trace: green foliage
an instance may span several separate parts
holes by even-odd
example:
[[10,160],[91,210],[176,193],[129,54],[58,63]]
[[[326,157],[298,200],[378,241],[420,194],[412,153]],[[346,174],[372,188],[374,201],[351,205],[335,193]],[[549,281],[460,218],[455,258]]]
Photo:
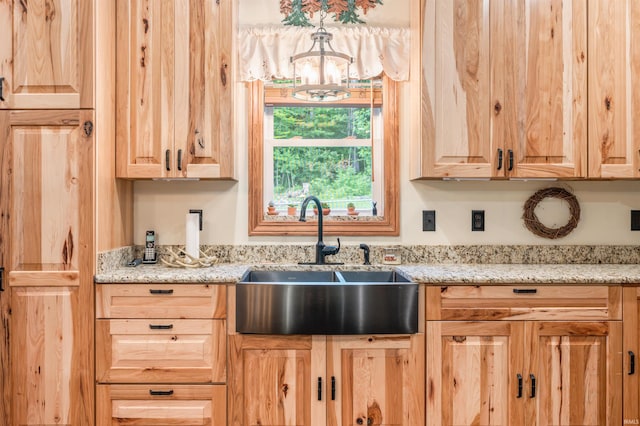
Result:
[[274,139],[288,139],[298,137],[308,139],[342,139],[350,137],[360,139],[370,139],[370,122],[371,112],[369,108],[320,107],[274,107]]
[[309,194],[313,194],[322,199],[332,200],[344,198],[371,197],[372,193],[371,172],[371,147],[274,147],[274,199],[299,200],[303,198],[303,183],[309,183]]

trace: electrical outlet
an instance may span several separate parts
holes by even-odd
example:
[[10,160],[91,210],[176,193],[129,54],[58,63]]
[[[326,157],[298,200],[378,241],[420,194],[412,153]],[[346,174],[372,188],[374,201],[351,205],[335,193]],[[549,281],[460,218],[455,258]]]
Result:
[[423,219],[423,231],[435,231],[436,229],[436,214],[435,210],[424,210],[422,211]]
[[631,230],[634,231],[640,231],[640,210],[631,210]]
[[199,214],[199,230],[202,231],[203,229],[203,210],[201,209],[189,209],[189,213],[192,214]]
[[484,231],[485,220],[484,211],[485,210],[472,210],[472,223],[471,230],[474,231]]

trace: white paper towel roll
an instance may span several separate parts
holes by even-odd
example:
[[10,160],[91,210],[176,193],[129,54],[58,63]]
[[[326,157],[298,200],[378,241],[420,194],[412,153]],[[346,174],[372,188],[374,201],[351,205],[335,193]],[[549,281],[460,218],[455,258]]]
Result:
[[186,240],[185,249],[186,253],[195,258],[199,258],[199,214],[195,213],[188,213],[186,216]]

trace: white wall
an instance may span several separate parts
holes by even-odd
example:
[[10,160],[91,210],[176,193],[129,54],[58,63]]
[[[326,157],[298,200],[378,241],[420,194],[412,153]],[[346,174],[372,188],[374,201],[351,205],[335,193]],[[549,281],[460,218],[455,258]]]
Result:
[[[340,239],[347,244],[362,242],[386,244],[416,244],[435,245],[458,244],[600,244],[620,245],[640,243],[640,232],[630,232],[630,209],[640,209],[640,181],[622,181],[512,182],[506,181],[474,182],[410,181],[408,176],[409,152],[409,124],[406,118],[409,114],[401,114],[402,119],[400,136],[401,142],[401,231],[399,237],[345,237]],[[238,103],[236,162],[238,182],[204,181],[173,182],[139,181],[134,184],[134,244],[142,244],[146,229],[156,229],[159,244],[184,244],[185,215],[190,208],[204,209],[204,227],[200,239],[202,244],[311,243],[315,237],[248,237],[248,187],[246,114],[245,103]],[[572,190],[580,202],[582,215],[577,228],[567,237],[556,240],[548,240],[535,236],[524,227],[521,217],[524,202],[537,190],[549,186],[562,186]],[[568,209],[564,202],[557,200],[544,200],[535,211],[544,224],[551,227],[564,226],[568,217]],[[421,210],[436,210],[436,232],[423,232]],[[485,210],[485,232],[471,232],[471,210]],[[244,99],[244,87],[238,85],[238,99]],[[406,87],[402,99],[408,99]],[[404,112],[408,103],[402,102]],[[326,241],[331,242],[334,237],[327,237]]]

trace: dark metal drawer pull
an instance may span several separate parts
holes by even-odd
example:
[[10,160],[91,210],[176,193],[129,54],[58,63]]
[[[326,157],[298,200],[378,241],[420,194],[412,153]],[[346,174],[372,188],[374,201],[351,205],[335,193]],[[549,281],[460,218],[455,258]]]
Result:
[[630,361],[628,375],[633,375],[635,372],[635,356],[634,352],[630,351],[628,351],[629,356],[630,358],[629,363]]
[[170,151],[168,148],[165,153],[165,165],[166,171],[170,171],[171,170],[170,163]]
[[335,378],[333,375],[331,378],[331,400],[335,400],[336,392],[336,383]]
[[322,399],[322,378],[320,377],[318,377],[317,392],[317,397],[318,401],[321,401]]
[[173,328],[173,324],[165,324],[167,325],[161,324],[162,325],[149,324],[149,328],[155,330],[168,330]]
[[151,289],[149,290],[150,294],[173,294],[173,289]]
[[523,379],[522,375],[518,373],[517,375],[518,385],[518,389],[517,398],[521,398],[522,397],[523,385]]
[[535,398],[536,394],[536,380],[535,375],[531,374],[530,373],[531,387],[531,391],[530,398]]
[[501,170],[502,169],[503,159],[503,150],[499,148],[498,149],[498,161],[497,170]]
[[161,391],[159,390],[149,390],[149,394],[153,396],[169,396],[173,395],[174,391],[172,390]]
[[5,78],[4,77],[0,77],[0,101],[4,102],[5,100],[5,98],[3,96],[3,86]]
[[518,294],[533,294],[537,293],[537,289],[513,289],[513,293]]

